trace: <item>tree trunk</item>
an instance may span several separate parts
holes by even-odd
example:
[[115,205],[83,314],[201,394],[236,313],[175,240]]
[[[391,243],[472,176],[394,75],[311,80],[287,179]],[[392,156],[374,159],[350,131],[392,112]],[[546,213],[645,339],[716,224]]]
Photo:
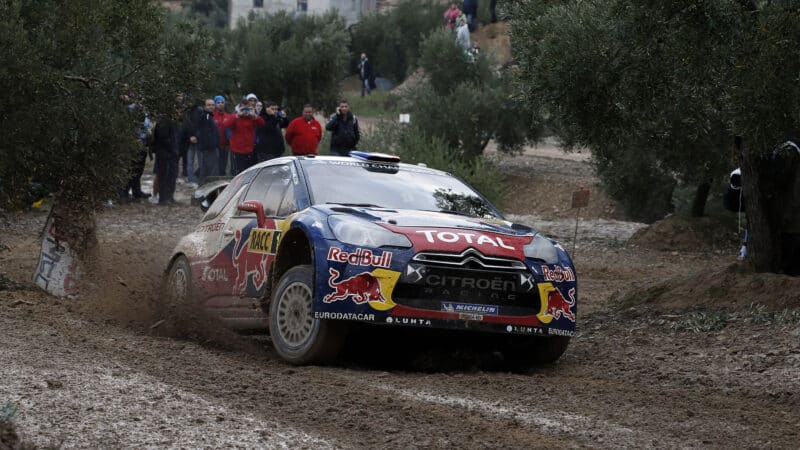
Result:
[[692,205],[691,211],[690,213],[692,217],[700,217],[704,216],[704,212],[711,187],[712,184],[711,181],[706,181],[701,183],[697,187],[696,191]]
[[62,206],[57,202],[52,209],[43,231],[39,262],[33,276],[34,283],[41,288],[52,295],[59,297],[78,295],[80,288],[80,279],[83,273],[85,259],[96,244],[96,225],[94,213],[91,209]]
[[743,152],[743,162],[742,173],[744,196],[747,218],[747,227],[749,231],[748,254],[757,272],[782,272],[785,267],[791,267],[793,260],[800,257],[784,250],[784,234],[788,217],[794,213],[792,206],[793,195],[792,188],[797,181],[796,164],[779,153],[750,150]]

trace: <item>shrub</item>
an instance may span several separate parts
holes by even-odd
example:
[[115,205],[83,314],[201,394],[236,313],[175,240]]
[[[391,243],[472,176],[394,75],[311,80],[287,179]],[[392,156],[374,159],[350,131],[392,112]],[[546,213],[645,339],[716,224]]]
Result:
[[234,31],[233,39],[241,55],[239,65],[241,73],[242,89],[246,92],[254,92],[261,98],[273,100],[287,107],[292,114],[299,115],[304,104],[309,102],[322,109],[333,106],[339,97],[339,82],[345,74],[348,56],[347,50],[350,40],[342,19],[334,13],[328,13],[322,16],[306,15],[293,17],[284,11],[275,14],[257,15],[246,22],[242,21],[238,29]]
[[441,137],[426,135],[422,130],[409,126],[403,126],[387,121],[382,121],[375,125],[364,137],[359,147],[369,151],[380,151],[394,153],[400,156],[404,162],[412,164],[422,163],[429,167],[448,172],[460,178],[477,190],[498,207],[502,207],[506,195],[508,191],[502,173],[494,166],[481,157],[470,159],[463,159],[457,150],[453,150]]

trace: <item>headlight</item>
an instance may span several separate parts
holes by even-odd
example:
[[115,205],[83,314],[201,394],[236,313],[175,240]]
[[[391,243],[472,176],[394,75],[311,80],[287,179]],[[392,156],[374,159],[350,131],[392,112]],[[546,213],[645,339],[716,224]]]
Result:
[[556,248],[548,238],[542,235],[537,233],[534,237],[532,241],[523,248],[525,257],[535,259],[541,260],[548,264],[553,264],[558,263],[558,252]]
[[365,220],[350,216],[342,215],[333,215],[328,218],[328,223],[336,239],[344,243],[359,246],[375,248],[385,246],[403,247],[408,248],[412,246],[411,242],[403,235],[392,232],[373,223]]

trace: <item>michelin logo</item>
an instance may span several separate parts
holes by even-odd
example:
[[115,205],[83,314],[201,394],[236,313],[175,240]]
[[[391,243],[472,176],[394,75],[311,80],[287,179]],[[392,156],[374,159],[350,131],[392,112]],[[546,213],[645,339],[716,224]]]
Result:
[[442,310],[447,312],[462,313],[489,315],[498,315],[498,306],[492,305],[469,304],[448,302],[442,302]]

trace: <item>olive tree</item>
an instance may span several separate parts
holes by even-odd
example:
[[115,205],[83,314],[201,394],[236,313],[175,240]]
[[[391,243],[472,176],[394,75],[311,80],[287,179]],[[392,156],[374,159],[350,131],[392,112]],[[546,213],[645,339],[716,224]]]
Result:
[[412,125],[431,137],[439,137],[460,155],[471,159],[481,155],[490,141],[495,140],[503,151],[513,152],[520,149],[524,143],[536,137],[539,132],[538,121],[531,110],[518,97],[508,72],[500,69],[493,61],[491,55],[481,54],[477,56],[466,54],[455,42],[453,33],[446,31],[432,32],[420,45],[420,65],[425,71],[426,81],[418,86],[409,96],[409,110],[414,111]]
[[[648,0],[632,3],[619,0],[561,2],[546,9],[538,2],[521,2],[518,7],[530,14],[518,14],[513,26],[512,45],[521,67],[519,79],[529,102],[542,109],[557,134],[569,144],[591,147],[600,178],[633,217],[649,221],[659,218],[672,209],[669,190],[678,182],[696,186],[693,214],[702,215],[712,180],[728,169],[731,141],[727,100],[734,67],[732,58],[736,48],[736,19],[729,1]],[[647,176],[637,177],[627,171],[636,166]],[[656,202],[641,193],[655,191]]]
[[147,106],[153,115],[174,110],[176,93],[190,92],[199,86],[203,72],[197,63],[204,61],[205,37],[194,25],[167,21],[165,13],[157,3],[149,0],[75,0],[68,2],[53,0],[9,0],[0,3],[0,42],[4,50],[0,55],[0,94],[6,112],[0,119],[4,135],[0,160],[0,209],[18,209],[27,203],[31,183],[37,183],[54,196],[52,215],[57,237],[77,252],[79,261],[85,260],[96,240],[95,209],[100,201],[109,198],[127,176],[132,158],[138,150],[135,131],[141,124],[141,117],[130,113],[126,105],[135,99]]
[[321,16],[305,15],[294,17],[285,12],[250,17],[249,21],[241,20],[232,37],[240,56],[238,62],[242,88],[246,92],[254,92],[260,96],[277,102],[289,108],[292,113],[299,115],[304,104],[311,103],[321,107],[333,107],[339,97],[339,84],[346,74],[350,37],[345,28],[343,19],[332,11]]

